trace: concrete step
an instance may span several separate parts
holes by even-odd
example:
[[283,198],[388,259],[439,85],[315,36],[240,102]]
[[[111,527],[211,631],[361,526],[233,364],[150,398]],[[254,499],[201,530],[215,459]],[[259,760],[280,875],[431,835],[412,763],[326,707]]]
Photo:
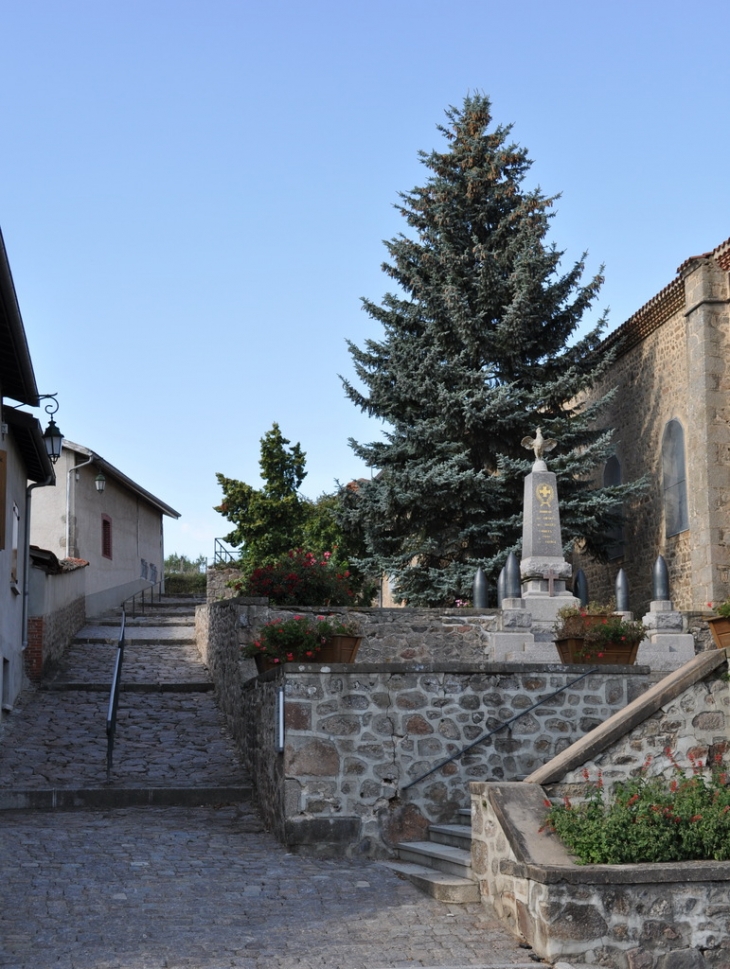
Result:
[[466,879],[472,879],[471,856],[470,852],[463,849],[427,841],[398,843],[396,846],[400,860],[432,868],[447,874]]
[[479,888],[476,882],[469,879],[445,873],[423,865],[399,861],[381,862],[386,867],[404,876],[425,893],[442,902],[462,904],[480,902]]
[[463,824],[433,824],[429,826],[429,840],[434,843],[455,847],[470,852],[471,848],[471,827]]

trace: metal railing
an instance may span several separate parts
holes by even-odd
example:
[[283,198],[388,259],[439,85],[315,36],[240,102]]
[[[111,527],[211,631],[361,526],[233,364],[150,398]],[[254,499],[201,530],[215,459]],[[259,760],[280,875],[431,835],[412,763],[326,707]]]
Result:
[[125,641],[126,611],[122,605],[122,616],[118,646],[111,689],[106,723],[107,745],[106,768],[108,782],[110,780],[113,758],[113,752],[116,730],[116,724]]
[[240,552],[227,548],[224,544],[222,539],[216,538],[214,541],[214,565],[229,564],[234,563],[239,559]]
[[490,737],[504,729],[526,714],[531,712],[543,704],[551,700],[556,696],[573,686],[589,675],[598,672],[598,667],[589,670],[533,704],[484,734],[465,747],[438,764],[422,775],[402,787],[402,792],[409,789],[453,761],[459,758]]
[[121,607],[124,613],[125,608],[131,612],[131,617],[134,618],[137,614],[137,604],[141,606],[141,614],[144,615],[146,602],[153,606],[155,599],[155,594],[157,603],[161,602],[163,581],[161,580],[150,584],[150,588],[146,588],[130,596],[121,603]]

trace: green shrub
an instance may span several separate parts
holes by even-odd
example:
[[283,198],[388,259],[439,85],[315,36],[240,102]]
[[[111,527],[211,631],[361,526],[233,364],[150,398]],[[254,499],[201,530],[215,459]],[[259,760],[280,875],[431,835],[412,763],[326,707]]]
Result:
[[[670,749],[665,749],[675,773],[670,781],[660,776],[648,777],[649,757],[638,776],[617,784],[611,802],[606,804],[602,779],[590,785],[587,799],[574,807],[567,797],[561,805],[546,804],[550,807],[545,826],[554,831],[572,853],[584,864],[618,864],[696,860],[730,860],[730,791],[720,755],[715,760],[708,775],[702,762],[690,755],[691,771],[689,775],[677,762]],[[589,781],[588,772],[584,770],[584,778]]]
[[173,573],[165,576],[165,593],[171,595],[186,595],[195,596],[206,595],[207,576],[203,573],[196,573],[188,572],[186,573]]

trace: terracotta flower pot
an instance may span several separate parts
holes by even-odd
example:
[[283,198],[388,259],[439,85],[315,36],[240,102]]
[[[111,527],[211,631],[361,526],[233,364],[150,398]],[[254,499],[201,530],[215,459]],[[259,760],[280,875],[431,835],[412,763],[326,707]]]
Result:
[[275,669],[283,664],[280,662],[276,662],[271,658],[263,654],[255,654],[254,659],[259,674],[263,673],[271,669]]
[[334,635],[320,650],[317,654],[315,661],[323,663],[350,663],[354,661],[356,655],[362,640],[362,636]]
[[722,649],[730,646],[730,617],[718,616],[707,620],[716,648]]
[[580,638],[562,638],[555,641],[562,662],[568,664],[603,665],[634,665],[640,643],[630,644],[623,643],[611,644],[600,650],[600,656],[595,653],[587,657],[581,655],[584,650],[584,640]]

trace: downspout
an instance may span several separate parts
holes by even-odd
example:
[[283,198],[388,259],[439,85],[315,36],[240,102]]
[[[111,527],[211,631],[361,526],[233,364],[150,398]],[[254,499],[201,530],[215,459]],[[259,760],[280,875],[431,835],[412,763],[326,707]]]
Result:
[[24,547],[23,580],[22,625],[22,649],[23,653],[27,648],[28,642],[29,584],[30,553],[31,492],[36,488],[55,485],[56,481],[55,473],[52,473],[45,481],[34,483],[26,487],[26,499],[24,521]]
[[[72,532],[71,523],[71,475],[80,469],[94,462],[96,456],[92,454],[87,461],[72,466],[67,473],[66,512],[66,557],[77,557],[75,518],[74,513],[73,546],[71,543]],[[74,512],[75,510],[75,482],[74,484]]]

